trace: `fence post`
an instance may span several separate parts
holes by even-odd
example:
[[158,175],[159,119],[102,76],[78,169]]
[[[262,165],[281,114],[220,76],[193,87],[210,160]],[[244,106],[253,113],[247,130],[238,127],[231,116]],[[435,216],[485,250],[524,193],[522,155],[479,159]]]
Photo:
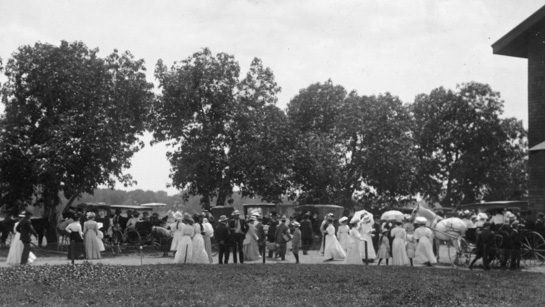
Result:
[[368,265],[368,244],[367,240],[363,241],[366,243],[364,243],[365,247],[365,264]]

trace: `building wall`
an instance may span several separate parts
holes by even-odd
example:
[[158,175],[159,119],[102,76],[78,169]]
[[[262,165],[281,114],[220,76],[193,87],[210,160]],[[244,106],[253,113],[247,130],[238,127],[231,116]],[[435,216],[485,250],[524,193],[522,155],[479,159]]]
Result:
[[[528,43],[528,109],[529,119],[528,123],[529,129],[528,139],[530,148],[540,143],[545,141],[545,24],[536,29],[534,33],[530,33]],[[537,151],[529,153],[529,198],[530,206],[534,208],[534,212],[545,211],[545,151]]]

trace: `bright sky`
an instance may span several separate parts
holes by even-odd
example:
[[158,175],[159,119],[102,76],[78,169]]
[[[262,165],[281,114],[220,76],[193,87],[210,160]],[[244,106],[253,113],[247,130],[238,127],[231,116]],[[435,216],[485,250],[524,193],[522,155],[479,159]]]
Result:
[[[209,47],[214,52],[225,52],[235,55],[245,72],[253,57],[261,58],[266,66],[271,67],[282,90],[279,96],[279,106],[284,108],[291,98],[308,85],[331,78],[333,82],[367,95],[389,92],[400,97],[405,102],[411,102],[416,95],[440,86],[454,89],[456,84],[472,81],[487,83],[502,94],[505,104],[505,115],[522,119],[527,127],[527,64],[525,59],[493,55],[490,45],[544,5],[540,0],[346,0],[340,1],[244,0],[154,1],[146,0],[104,1],[78,0],[0,0],[0,57],[6,61],[18,46],[42,41],[58,45],[61,40],[81,40],[91,48],[99,47],[104,55],[115,49],[131,51],[137,58],[145,58],[152,82],[154,65],[160,57],[168,65],[177,60],[182,60],[204,47]],[[139,183],[129,189],[165,190],[172,194],[177,190],[166,188],[170,166],[165,156],[166,146],[159,144],[144,149],[135,155],[129,172]]]

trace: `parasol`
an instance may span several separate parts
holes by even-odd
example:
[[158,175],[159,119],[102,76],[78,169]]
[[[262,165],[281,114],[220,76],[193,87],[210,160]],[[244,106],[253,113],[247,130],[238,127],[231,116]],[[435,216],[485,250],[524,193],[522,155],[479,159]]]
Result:
[[404,215],[402,212],[395,210],[385,211],[381,216],[381,220],[389,221],[392,220],[402,221],[404,217]]
[[370,218],[370,222],[368,223],[374,223],[373,216],[371,213],[365,210],[359,210],[354,213],[354,215],[351,220],[350,223],[353,223],[358,222],[362,220],[363,216],[369,216]]

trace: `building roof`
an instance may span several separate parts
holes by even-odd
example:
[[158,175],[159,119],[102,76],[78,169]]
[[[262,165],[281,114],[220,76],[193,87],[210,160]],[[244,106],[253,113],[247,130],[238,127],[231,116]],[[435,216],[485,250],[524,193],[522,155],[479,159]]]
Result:
[[528,54],[528,37],[531,32],[532,31],[539,26],[545,24],[545,6],[543,6],[533,14],[497,41],[492,46],[494,54],[526,58]]
[[545,142],[541,142],[543,143],[540,143],[536,145],[531,148],[530,147],[530,151],[538,151],[545,150]]

